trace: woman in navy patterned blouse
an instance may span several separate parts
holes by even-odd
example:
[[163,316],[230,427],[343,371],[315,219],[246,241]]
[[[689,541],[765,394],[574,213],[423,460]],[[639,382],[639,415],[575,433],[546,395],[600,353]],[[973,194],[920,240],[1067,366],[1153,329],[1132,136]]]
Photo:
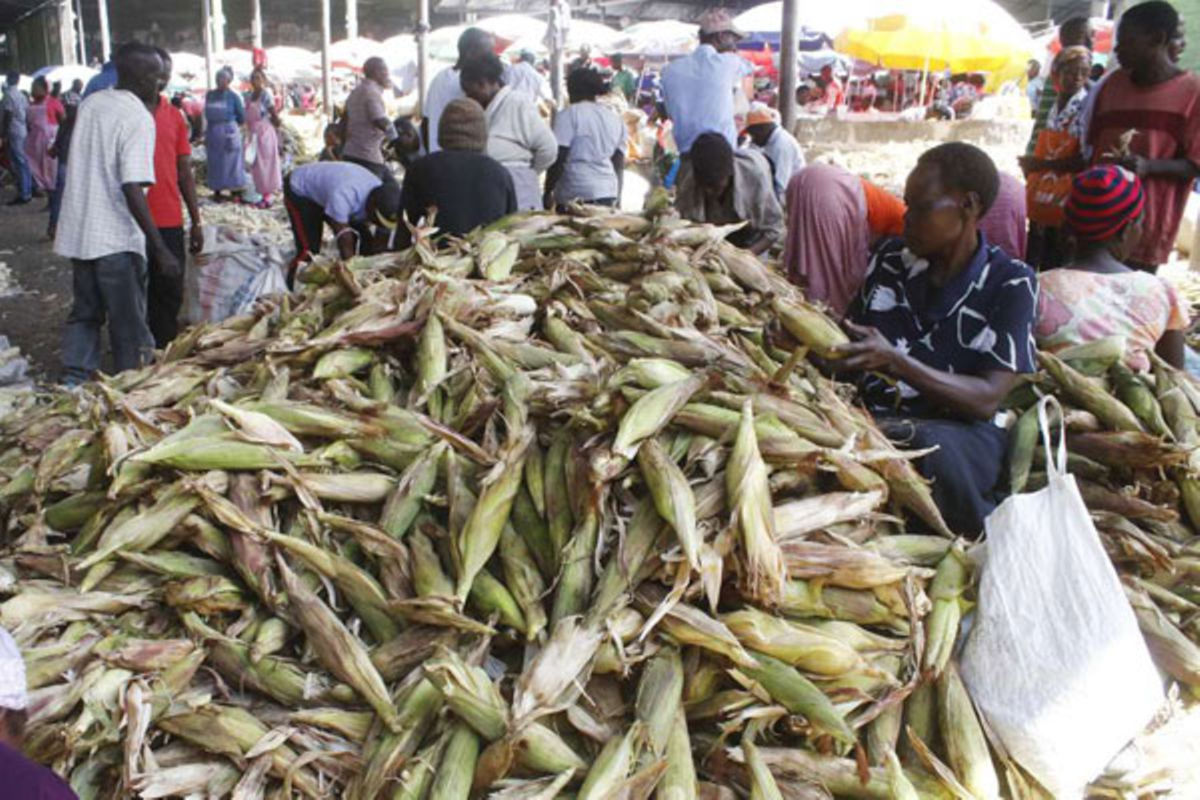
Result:
[[904,237],[885,241],[873,254],[864,286],[849,309],[845,325],[856,340],[844,346],[842,369],[860,372],[861,397],[891,436],[915,448],[939,448],[920,460],[921,471],[933,481],[934,498],[954,531],[976,536],[996,502],[994,491],[1004,459],[1007,438],[997,410],[1021,374],[1035,371],[1034,321],[1038,293],[1034,271],[988,242],[977,225],[996,198],[1000,178],[993,163],[980,148],[953,141],[924,152],[907,180]]

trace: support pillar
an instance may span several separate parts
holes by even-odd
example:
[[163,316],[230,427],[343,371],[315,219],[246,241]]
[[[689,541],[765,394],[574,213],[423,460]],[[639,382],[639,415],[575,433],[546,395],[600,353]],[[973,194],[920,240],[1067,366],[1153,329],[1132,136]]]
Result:
[[263,49],[263,31],[261,7],[261,0],[252,0],[252,42],[255,49]]
[[798,74],[799,10],[799,0],[783,0],[780,51],[780,90],[779,107],[783,128],[790,133],[794,130],[796,119],[796,94]]
[[418,57],[418,110],[421,116],[424,116],[429,83],[428,42],[430,7],[429,0],[418,0],[418,21],[416,31],[416,38]]
[[346,35],[348,39],[353,40],[358,37],[358,23],[357,0],[346,0],[346,13],[345,17]]
[[331,121],[333,117],[333,105],[331,75],[330,46],[331,34],[330,30],[331,26],[330,0],[321,0],[321,57],[322,79],[322,91],[323,109],[326,120]]
[[110,30],[107,7],[107,0],[98,0],[98,6],[99,22],[101,41],[101,58],[102,62],[106,62],[110,60],[111,56],[111,41]]
[[201,0],[202,10],[202,33],[205,63],[206,81],[206,89],[210,90],[215,87],[215,67],[213,55],[213,27],[210,0]]
[[64,65],[76,63],[76,25],[74,9],[71,0],[59,0],[58,8],[59,14],[59,62]]

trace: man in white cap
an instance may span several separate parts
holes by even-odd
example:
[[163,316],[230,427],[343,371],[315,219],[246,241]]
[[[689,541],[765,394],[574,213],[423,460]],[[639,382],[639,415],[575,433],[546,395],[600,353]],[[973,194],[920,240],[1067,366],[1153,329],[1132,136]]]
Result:
[[26,758],[21,751],[27,717],[27,701],[25,667],[18,646],[6,629],[0,628],[0,778],[4,782],[0,794],[6,800],[79,800],[68,785],[50,770]]
[[687,156],[696,138],[706,132],[721,133],[732,147],[736,149],[738,128],[734,119],[740,106],[743,114],[748,107],[749,85],[754,71],[750,63],[736,54],[736,45],[745,35],[734,24],[729,12],[722,8],[705,12],[700,21],[700,44],[691,55],[672,61],[663,71],[661,81],[666,110],[673,123],[673,133],[686,169]]

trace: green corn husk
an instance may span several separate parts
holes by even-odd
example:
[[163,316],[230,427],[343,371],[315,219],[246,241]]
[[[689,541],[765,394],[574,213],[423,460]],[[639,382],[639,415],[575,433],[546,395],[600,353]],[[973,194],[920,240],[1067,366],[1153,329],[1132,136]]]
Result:
[[1119,362],[1114,364],[1110,371],[1118,399],[1132,410],[1148,431],[1160,437],[1173,438],[1173,434],[1164,417],[1162,409],[1154,393],[1141,378],[1123,364]]
[[555,556],[555,573],[558,566],[558,560],[574,524],[566,483],[566,463],[569,456],[571,442],[565,429],[561,429],[552,437],[546,457],[544,477],[545,514],[551,551]]
[[1141,423],[1133,412],[1121,402],[1088,381],[1088,379],[1054,356],[1045,352],[1038,352],[1039,362],[1050,374],[1065,394],[1068,399],[1094,414],[1104,423],[1114,429],[1122,431],[1141,432],[1143,428]]
[[644,667],[638,687],[636,710],[636,718],[645,725],[646,743],[651,753],[660,756],[666,753],[677,713],[680,709],[684,677],[682,663],[678,649],[666,648],[653,657]]
[[776,541],[767,470],[759,452],[750,400],[745,402],[737,435],[726,471],[726,487],[735,514],[735,523],[744,552],[746,573],[745,590],[749,597],[769,607],[778,604],[782,598],[786,572],[782,551]]
[[975,797],[991,800],[1000,796],[999,782],[983,732],[970,699],[954,664],[948,664],[936,682],[938,714],[949,763],[961,783]]
[[547,625],[547,618],[542,600],[547,589],[532,552],[522,537],[516,534],[511,525],[506,525],[501,535],[499,550],[505,581],[525,620],[524,632],[528,640],[533,641]]
[[814,307],[805,303],[791,302],[778,297],[774,302],[773,309],[784,328],[798,341],[823,358],[837,358],[841,355],[836,348],[841,345],[848,343],[849,339],[843,331],[826,316]]
[[429,789],[428,800],[468,800],[470,793],[475,764],[479,756],[480,743],[477,733],[460,721],[452,726],[451,732],[443,753],[441,763]]
[[297,578],[281,557],[277,556],[279,571],[288,594],[288,604],[299,625],[305,632],[319,659],[332,673],[356,689],[379,716],[386,726],[394,732],[399,732],[400,719],[383,682],[362,644],[324,603]]
[[688,734],[687,718],[681,705],[674,711],[665,754],[667,768],[655,791],[655,800],[698,800],[699,794],[696,773],[691,750],[691,741]]
[[929,592],[934,605],[926,624],[926,645],[922,660],[922,667],[936,676],[941,674],[949,661],[957,640],[962,612],[961,596],[966,587],[969,573],[966,555],[959,547],[954,547],[947,554],[938,567]]
[[505,625],[522,632],[527,631],[527,624],[521,607],[507,587],[484,568],[476,576],[469,593],[469,602],[481,612],[484,618],[495,616]]
[[761,653],[753,655],[757,666],[741,668],[748,676],[761,685],[772,698],[792,713],[802,715],[817,729],[832,736],[845,744],[854,744],[856,738],[853,732],[825,694],[810,681],[792,667],[783,662]]
[[612,448],[617,456],[627,459],[631,459],[636,455],[640,442],[658,433],[703,385],[706,379],[701,375],[694,375],[686,379],[662,386],[643,395],[622,416]]
[[749,794],[750,800],[783,800],[783,796],[770,770],[753,741],[753,734],[749,729],[742,739],[741,746],[749,778],[750,789]]
[[751,608],[745,608],[721,616],[721,620],[746,647],[769,655],[804,671],[821,675],[839,675],[852,670],[865,667],[865,663],[857,651],[833,637]]
[[458,538],[457,548],[461,559],[461,571],[458,577],[455,596],[464,601],[476,576],[495,551],[505,524],[507,523],[516,494],[521,486],[524,457],[531,437],[526,433],[509,451],[495,480],[481,492],[479,499]]
[[576,796],[576,800],[600,800],[613,796],[616,790],[625,780],[635,762],[642,733],[640,724],[634,723],[624,735],[611,738],[595,760]]
[[702,542],[697,530],[695,498],[685,475],[658,440],[653,438],[644,441],[638,451],[637,458],[639,467],[660,516],[670,524],[677,536],[686,558],[694,570],[700,571],[699,550]]

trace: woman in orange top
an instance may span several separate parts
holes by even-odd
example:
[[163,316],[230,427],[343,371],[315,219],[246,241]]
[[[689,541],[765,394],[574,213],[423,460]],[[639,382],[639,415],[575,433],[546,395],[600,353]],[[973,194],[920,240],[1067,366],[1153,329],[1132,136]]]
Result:
[[787,189],[787,235],[785,243],[784,261],[790,280],[804,288],[809,298],[825,303],[836,316],[841,316],[861,286],[868,264],[870,250],[880,239],[903,233],[904,203],[885,190],[839,167],[826,164],[812,164],[795,175]]

